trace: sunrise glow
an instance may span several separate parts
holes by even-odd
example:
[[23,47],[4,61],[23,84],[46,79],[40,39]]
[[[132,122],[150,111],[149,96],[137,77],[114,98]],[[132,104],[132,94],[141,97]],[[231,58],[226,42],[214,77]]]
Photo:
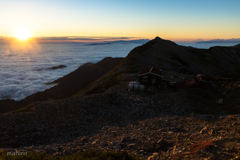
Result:
[[[23,41],[32,36],[37,37],[63,37],[67,36],[116,37],[134,37],[152,39],[158,36],[162,38],[177,41],[193,41],[199,39],[209,40],[214,39],[225,39],[240,38],[240,22],[238,16],[240,13],[240,1],[236,0],[232,0],[231,2],[222,0],[216,1],[203,0],[201,1],[192,1],[188,0],[184,1],[170,0],[171,1],[158,0],[144,1],[146,0],[132,1],[123,0],[121,1],[110,1],[106,0],[100,1],[92,0],[83,2],[75,0],[64,0],[59,3],[44,1],[39,1],[35,0],[24,3],[21,0],[0,1],[0,17],[1,21],[0,32],[0,36],[5,37],[9,37],[14,36]],[[16,29],[21,25],[26,29]]]
[[31,37],[30,33],[27,29],[23,28],[17,28],[14,32],[14,37],[15,37],[21,40],[25,40],[30,37]]

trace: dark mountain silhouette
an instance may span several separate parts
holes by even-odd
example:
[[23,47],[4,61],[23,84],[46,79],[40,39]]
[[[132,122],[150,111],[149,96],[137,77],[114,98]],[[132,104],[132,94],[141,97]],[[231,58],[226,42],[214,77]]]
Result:
[[169,71],[173,73],[182,74],[186,76],[194,76],[199,73],[203,74],[209,78],[218,77],[229,78],[233,78],[240,79],[240,44],[230,47],[212,47],[208,49],[197,49],[197,48],[181,46],[171,41],[162,39],[157,37],[143,45],[139,46],[135,48],[128,54],[124,60],[119,63],[113,70],[96,81],[90,86],[79,92],[77,94],[88,93],[100,93],[105,91],[109,88],[109,84],[118,84],[119,78],[124,73],[139,73],[141,70],[152,67],[162,69],[164,73],[165,71]]
[[[70,97],[76,93],[81,93],[79,91],[88,86],[84,91],[85,92],[95,88],[94,92],[102,91],[102,92],[119,81],[118,75],[122,73],[137,73],[143,69],[153,67],[162,69],[164,71],[172,71],[182,73],[188,75],[194,75],[198,73],[202,73],[208,77],[240,78],[240,44],[230,47],[212,47],[208,49],[199,49],[191,47],[180,46],[173,42],[156,37],[156,38],[144,44],[133,49],[126,58],[106,58],[96,64],[88,63],[84,64],[75,71],[51,83],[58,83],[58,85],[44,91],[29,96],[22,100],[17,102],[10,100],[0,101],[1,113],[22,107],[34,102],[48,100],[49,98],[54,99],[58,99]],[[104,74],[112,69],[112,71],[105,75]],[[95,83],[89,87],[89,84],[93,82]]]
[[124,60],[117,68],[125,67],[127,72],[136,72],[143,69],[153,67],[160,68],[166,71],[167,70],[179,72],[186,74],[193,75],[197,73],[202,73],[210,77],[216,77],[214,76],[223,77],[240,78],[240,44],[230,47],[222,47],[218,46],[207,49],[199,49],[191,47],[180,46],[175,43],[168,40],[164,40],[158,37],[141,46],[134,48],[128,55]]

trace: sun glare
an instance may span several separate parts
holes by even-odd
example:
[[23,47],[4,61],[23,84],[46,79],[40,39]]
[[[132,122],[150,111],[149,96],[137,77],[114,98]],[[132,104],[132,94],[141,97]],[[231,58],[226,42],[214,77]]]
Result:
[[16,29],[14,33],[14,37],[15,37],[21,40],[25,40],[30,37],[31,37],[30,33],[27,29],[23,28],[20,28]]

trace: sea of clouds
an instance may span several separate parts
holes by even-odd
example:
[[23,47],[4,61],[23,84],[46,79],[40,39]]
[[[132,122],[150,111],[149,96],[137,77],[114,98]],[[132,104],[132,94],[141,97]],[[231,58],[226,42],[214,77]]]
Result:
[[[46,90],[54,85],[46,85],[46,84],[66,75],[76,69],[83,64],[89,62],[96,63],[102,59],[109,56],[114,57],[124,57],[134,48],[147,42],[147,40],[142,40],[140,41],[123,42],[121,41],[114,42],[109,43],[109,42],[101,44],[102,43],[36,43],[27,45],[18,44],[14,44],[0,43],[0,99],[9,99],[20,100],[34,93]],[[205,44],[183,43],[179,43],[177,44],[188,46],[192,46],[198,48],[207,48],[218,45],[221,46],[232,46],[236,44]],[[48,69],[54,66],[58,66],[63,65],[68,67],[53,70]]]
[[[20,100],[34,93],[46,90],[54,85],[46,85],[45,83],[51,82],[73,71],[83,64],[89,62],[95,63],[99,61],[105,57],[124,57],[135,47],[142,44],[136,43],[116,43],[104,45],[86,45],[86,43],[44,43],[40,44],[32,44],[28,46],[3,44],[0,44],[0,99],[9,99]],[[52,70],[48,69],[54,66],[58,66],[60,65],[64,65],[68,67]]]

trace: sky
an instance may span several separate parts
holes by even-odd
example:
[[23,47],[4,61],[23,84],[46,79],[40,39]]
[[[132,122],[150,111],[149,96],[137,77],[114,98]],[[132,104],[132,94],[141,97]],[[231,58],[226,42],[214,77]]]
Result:
[[150,0],[0,0],[0,18],[1,22],[0,29],[0,36],[14,36],[14,32],[20,27],[24,28],[30,32],[31,36],[40,37],[82,36],[99,37],[131,37],[152,39],[158,36],[162,38],[178,41],[202,39],[207,40],[220,38],[223,39],[240,38],[240,0]]

